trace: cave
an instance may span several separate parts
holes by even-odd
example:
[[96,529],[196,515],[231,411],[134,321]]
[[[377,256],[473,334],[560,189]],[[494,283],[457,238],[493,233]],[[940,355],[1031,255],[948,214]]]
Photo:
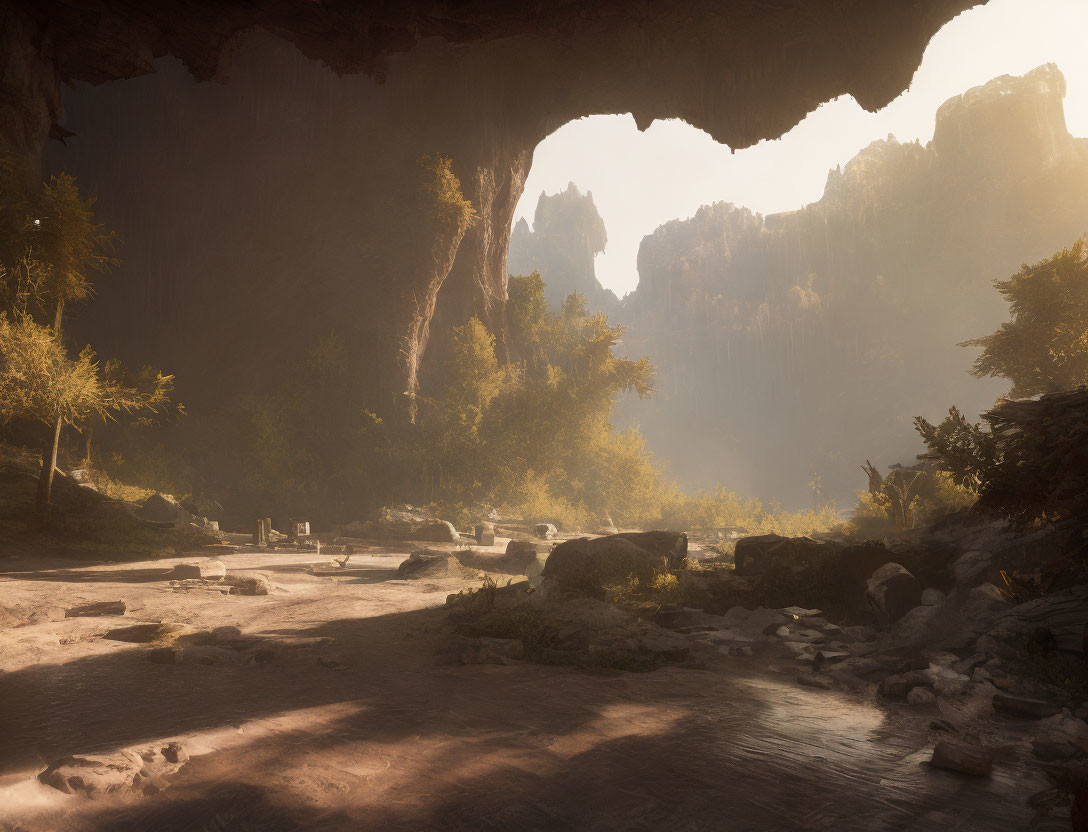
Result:
[[[135,14],[110,2],[10,4],[4,22],[5,145],[28,173],[69,168],[99,199],[100,209],[122,239],[123,265],[100,290],[112,310],[108,317],[83,314],[78,331],[124,358],[140,342],[145,357],[177,374],[180,394],[195,407],[264,383],[258,359],[288,360],[323,327],[341,332],[362,360],[378,413],[403,412],[427,376],[429,335],[474,313],[502,332],[510,222],[538,141],[574,117],[630,111],[643,128],[656,118],[680,117],[736,149],[779,136],[820,103],[847,92],[868,109],[879,108],[906,88],[928,39],[944,22],[973,3],[957,1],[878,9],[866,4],[751,4],[725,9],[703,2],[634,9],[587,2],[520,9],[500,3],[371,13],[339,5],[287,10],[273,4],[227,6],[213,13],[180,1]],[[418,160],[427,153],[448,156],[480,218],[459,242],[428,241],[412,205]],[[242,238],[225,243],[228,229],[243,216],[254,223]]]

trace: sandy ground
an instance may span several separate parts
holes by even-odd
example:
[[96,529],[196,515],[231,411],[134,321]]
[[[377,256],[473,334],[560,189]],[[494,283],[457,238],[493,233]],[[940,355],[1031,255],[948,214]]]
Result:
[[[305,568],[328,558],[284,553],[241,553],[222,558],[232,572],[263,571],[275,585],[269,597],[245,597],[171,586],[165,575],[174,561],[73,568],[31,559],[0,564],[0,606],[25,614],[99,600],[125,600],[129,611],[121,618],[71,618],[0,629],[0,828],[16,830],[172,830],[277,832],[281,830],[915,830],[998,831],[1028,828],[1027,795],[1045,786],[1011,747],[991,778],[970,779],[925,766],[936,735],[926,727],[940,713],[880,707],[865,697],[799,687],[793,670],[770,660],[721,658],[703,670],[667,668],[644,674],[591,672],[529,664],[457,666],[440,658],[448,629],[441,603],[469,581],[396,581],[394,569],[404,555],[391,550],[352,558],[351,577],[314,577]],[[115,751],[175,739],[184,742],[194,756],[157,796],[89,799],[62,794],[34,779],[47,763],[69,754]],[[149,647],[100,638],[110,627],[153,621],[185,623],[202,630],[231,624],[273,651],[271,661],[240,665],[158,664],[148,661]]]

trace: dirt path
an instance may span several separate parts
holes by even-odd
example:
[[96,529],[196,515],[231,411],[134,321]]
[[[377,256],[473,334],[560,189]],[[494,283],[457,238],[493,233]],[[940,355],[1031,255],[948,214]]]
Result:
[[[972,780],[924,766],[933,739],[926,726],[936,714],[880,708],[863,698],[797,686],[791,673],[758,659],[722,659],[703,670],[668,668],[645,674],[605,674],[527,664],[459,666],[443,662],[440,649],[447,630],[440,604],[458,582],[393,580],[393,552],[352,559],[363,570],[353,579],[316,578],[304,572],[314,556],[236,555],[225,558],[229,570],[257,570],[271,576],[276,591],[266,597],[243,597],[172,587],[163,577],[169,561],[60,571],[24,565],[0,578],[0,605],[19,614],[90,601],[124,599],[129,611],[123,618],[49,620],[0,631],[0,829],[36,830],[347,830],[954,830],[986,832],[1026,829],[1031,816],[1025,797],[1044,786],[1026,776],[1012,749],[990,779]],[[46,763],[67,754],[112,751],[177,738],[195,755],[162,792],[149,798],[90,800],[63,795],[33,779]],[[229,624],[261,639],[272,659],[244,665],[154,664],[145,646],[101,639],[108,627],[143,621],[183,622],[203,630]]]

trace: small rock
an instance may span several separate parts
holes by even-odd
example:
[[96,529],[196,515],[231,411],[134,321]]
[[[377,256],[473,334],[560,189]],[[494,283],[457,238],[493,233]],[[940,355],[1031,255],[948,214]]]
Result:
[[913,687],[907,695],[907,703],[913,706],[927,705],[936,702],[936,697],[932,691],[924,687]]
[[833,681],[829,678],[815,673],[805,673],[797,675],[796,680],[799,685],[825,690],[832,690],[834,687]]
[[976,667],[972,672],[971,680],[976,683],[981,683],[989,681],[993,678],[991,673],[983,667]]
[[[777,627],[773,630],[773,634],[777,636],[783,638],[788,637],[792,634],[788,627],[783,625]],[[770,627],[774,627],[773,623],[772,625],[767,625]]]
[[218,580],[226,577],[226,568],[222,561],[215,559],[209,559],[203,561],[187,563],[182,563],[175,565],[169,577],[175,580],[195,579],[212,580]]
[[992,771],[995,754],[993,750],[979,746],[955,741],[941,741],[936,744],[930,764],[935,767],[954,771],[973,776],[988,776]]
[[844,632],[856,642],[863,643],[875,641],[878,637],[877,631],[870,627],[862,625],[852,625],[844,628]]
[[875,571],[867,583],[866,597],[870,605],[884,620],[896,622],[908,612],[918,606],[921,598],[921,590],[915,577],[900,564],[889,562]]
[[1030,719],[1041,719],[1057,715],[1062,710],[1056,705],[1045,701],[1016,696],[1000,692],[994,695],[992,702],[995,711],[1006,715]]
[[795,619],[799,619],[820,616],[823,611],[816,609],[807,609],[796,606],[789,607],[780,609],[779,612]]
[[229,642],[234,641],[242,637],[242,631],[237,627],[229,625],[216,627],[211,630],[212,640],[216,642]]
[[904,698],[912,688],[912,683],[903,675],[894,674],[887,677],[880,683],[880,693],[885,696],[890,698],[899,699]]
[[728,648],[728,655],[732,657],[751,657],[753,654],[753,650],[751,646],[747,645],[733,645]]
[[487,522],[476,524],[474,528],[474,536],[478,545],[487,546],[491,546],[495,545],[495,528],[493,523]]
[[118,600],[92,603],[70,608],[65,611],[65,618],[80,617],[92,617],[112,615],[124,615],[126,611],[126,606],[125,602]]
[[266,663],[273,660],[275,656],[275,654],[273,650],[266,648],[256,650],[252,655],[254,662],[258,664]]
[[938,589],[930,587],[922,591],[920,603],[924,606],[939,606],[945,601],[945,594]]
[[976,550],[967,552],[956,560],[952,565],[951,570],[958,584],[970,584],[980,581],[990,569],[991,553]]
[[553,539],[558,533],[556,526],[550,523],[538,523],[533,526],[533,533],[535,537],[546,540]]
[[415,531],[412,535],[413,539],[434,542],[460,542],[460,536],[453,525],[447,521],[437,521],[425,525]]
[[317,665],[323,667],[330,669],[337,670],[341,670],[345,668],[345,666],[342,662],[332,659],[327,659],[323,657],[317,657]]
[[836,664],[846,659],[851,658],[851,654],[849,652],[820,649],[816,654],[814,660],[817,665]]
[[231,594],[246,596],[265,596],[270,594],[271,584],[267,576],[259,574],[239,576],[233,575],[227,577],[226,581],[231,585]]
[[182,765],[190,759],[189,753],[181,743],[175,741],[169,743],[161,749],[162,756],[169,762],[176,765]]

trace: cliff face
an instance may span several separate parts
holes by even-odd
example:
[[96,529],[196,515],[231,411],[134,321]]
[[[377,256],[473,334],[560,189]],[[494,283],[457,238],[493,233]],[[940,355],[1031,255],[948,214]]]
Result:
[[[474,312],[502,331],[509,225],[537,142],[572,118],[593,113],[632,112],[642,126],[659,117],[682,117],[738,148],[784,132],[820,103],[847,91],[868,108],[880,107],[906,87],[929,37],[973,0],[922,0],[909,4],[874,4],[860,0],[719,3],[703,0],[641,5],[613,0],[531,4],[506,2],[286,3],[281,0],[165,0],[141,5],[118,0],[14,0],[0,8],[0,149],[19,158],[31,179],[46,135],[77,134],[49,158],[50,168],[68,168],[97,194],[102,218],[121,232],[124,264],[82,316],[80,333],[129,358],[157,361],[177,374],[180,392],[196,411],[219,402],[225,391],[261,387],[321,332],[335,328],[351,343],[381,413],[403,411],[449,327]],[[433,153],[447,154],[481,218],[456,248],[447,274],[418,258],[434,246],[413,207],[418,158]],[[61,108],[60,82],[76,85]],[[224,88],[190,80],[229,82]]]
[[511,234],[508,267],[510,274],[525,275],[538,270],[545,282],[545,297],[554,308],[559,309],[568,295],[575,292],[583,294],[591,311],[614,314],[620,302],[613,292],[604,288],[595,276],[594,257],[604,251],[607,240],[605,225],[594,204],[591,193],[582,194],[572,181],[566,190],[551,196],[541,192],[537,205],[532,230],[523,218],[516,224]]
[[1003,77],[948,101],[938,111],[934,140],[927,146],[898,143],[893,137],[872,143],[840,170],[831,171],[823,198],[802,210],[766,217],[723,203],[704,207],[690,220],[669,222],[644,239],[639,255],[640,285],[625,303],[622,318],[631,328],[624,345],[633,353],[651,355],[659,369],[657,399],[632,411],[652,444],[692,485],[722,483],[803,505],[812,473],[822,474],[826,492],[845,502],[860,482],[857,466],[868,457],[882,464],[911,460],[918,447],[911,422],[914,415],[939,416],[953,403],[972,414],[987,408],[1005,389],[1003,382],[975,380],[966,374],[975,353],[956,343],[995,330],[1008,312],[991,283],[1066,246],[1088,230],[1088,142],[1068,135],[1062,110],[1064,79],[1052,64],[1019,78]]

